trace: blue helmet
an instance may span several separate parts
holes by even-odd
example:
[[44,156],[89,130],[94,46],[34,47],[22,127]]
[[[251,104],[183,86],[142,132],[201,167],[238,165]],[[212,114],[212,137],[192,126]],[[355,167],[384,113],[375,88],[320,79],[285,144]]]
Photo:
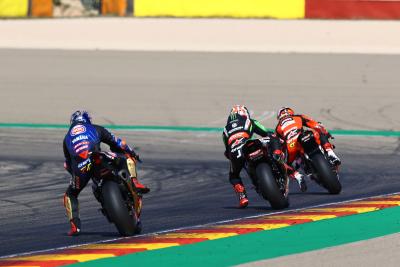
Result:
[[70,120],[70,124],[77,123],[77,122],[82,123],[92,124],[91,123],[91,118],[88,112],[83,110],[77,110],[79,111],[75,111],[71,116]]

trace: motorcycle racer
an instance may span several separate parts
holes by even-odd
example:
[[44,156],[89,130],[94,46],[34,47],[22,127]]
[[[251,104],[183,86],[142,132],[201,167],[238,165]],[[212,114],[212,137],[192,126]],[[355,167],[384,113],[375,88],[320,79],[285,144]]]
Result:
[[98,125],[93,124],[89,113],[85,111],[79,110],[71,114],[70,127],[63,141],[63,149],[65,160],[64,167],[71,175],[70,183],[64,195],[63,201],[67,216],[70,222],[71,229],[68,235],[78,235],[81,230],[81,224],[79,216],[79,208],[78,195],[87,184],[92,177],[93,179],[93,173],[91,153],[100,151],[100,144],[104,143],[110,146],[111,151],[128,155],[126,158],[126,165],[137,191],[144,194],[149,192],[149,189],[138,181],[136,171],[136,160],[139,160],[139,156],[122,140],[116,137],[103,127]]
[[[329,138],[332,137],[326,129],[321,123],[316,121],[305,115],[301,114],[296,114],[290,107],[284,107],[278,110],[277,117],[278,123],[276,127],[276,131],[277,135],[285,141],[288,155],[288,159],[287,160],[288,164],[293,164],[297,157],[300,150],[297,141],[299,135],[303,129],[303,127],[307,127],[315,131],[319,134],[321,145],[326,152],[328,156],[328,158],[334,165],[339,166],[341,162],[338,156],[333,152],[334,146],[329,142]],[[296,171],[293,175],[296,180],[301,184],[305,184],[304,176],[300,173]]]
[[281,143],[278,137],[271,131],[267,131],[267,129],[256,120],[251,118],[248,109],[242,105],[234,105],[232,108],[228,117],[222,136],[225,147],[225,155],[230,161],[229,181],[233,186],[239,200],[239,207],[246,208],[249,202],[245,188],[241,178],[240,177],[240,173],[245,163],[245,158],[241,151],[241,149],[248,139],[252,137],[254,133],[262,137],[268,138],[268,142],[264,144],[268,144],[273,152],[273,158],[278,161],[283,161],[284,156],[281,147]]

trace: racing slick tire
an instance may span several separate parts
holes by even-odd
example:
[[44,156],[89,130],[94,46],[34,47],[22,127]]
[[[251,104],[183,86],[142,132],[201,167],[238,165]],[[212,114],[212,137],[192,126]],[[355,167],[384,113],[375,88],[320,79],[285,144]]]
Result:
[[121,191],[117,183],[113,181],[106,181],[102,187],[103,208],[105,209],[110,220],[114,223],[117,228],[119,233],[123,236],[131,236],[137,233],[137,220],[135,217],[131,216],[123,198]]
[[327,189],[330,194],[338,194],[342,191],[342,186],[340,182],[336,173],[332,170],[331,166],[324,156],[320,153],[318,153],[311,156],[310,157],[313,167],[316,173],[317,173],[318,179],[324,188]]
[[260,163],[256,168],[256,173],[258,181],[258,186],[259,192],[265,200],[269,201],[270,204],[273,209],[283,209],[289,207],[289,201],[288,196],[285,196],[281,191],[274,177],[270,166],[266,163]]

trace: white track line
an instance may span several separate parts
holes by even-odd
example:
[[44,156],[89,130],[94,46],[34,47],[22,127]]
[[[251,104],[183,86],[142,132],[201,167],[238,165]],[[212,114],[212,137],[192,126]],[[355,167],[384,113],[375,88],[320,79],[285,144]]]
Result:
[[311,206],[297,209],[290,209],[269,213],[260,214],[256,215],[243,217],[204,224],[170,229],[161,231],[128,237],[122,237],[92,242],[75,245],[61,247],[49,249],[33,251],[3,256],[0,256],[0,260],[5,258],[25,256],[39,253],[50,252],[78,247],[95,244],[98,244],[115,241],[127,239],[131,239],[139,237],[143,237],[171,232],[188,229],[197,228],[216,225],[226,223],[248,219],[261,217],[271,215],[286,213],[296,211],[300,211],[308,209],[333,205],[363,200],[373,198],[380,197],[384,197],[393,195],[400,194],[400,192],[392,193],[367,197],[348,200],[328,203],[316,205]]

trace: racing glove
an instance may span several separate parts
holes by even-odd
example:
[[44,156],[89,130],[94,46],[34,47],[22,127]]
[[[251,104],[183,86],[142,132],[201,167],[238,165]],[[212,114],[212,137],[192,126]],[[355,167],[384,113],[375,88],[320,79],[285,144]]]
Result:
[[127,145],[125,140],[118,139],[118,143],[119,147],[125,151],[125,153],[137,161],[141,163],[142,161],[140,159],[139,155],[128,145]]
[[316,130],[321,134],[326,135],[328,139],[333,139],[335,138],[331,135],[330,131],[329,133],[321,122],[318,122],[318,127],[317,125]]
[[327,135],[330,136],[330,135],[324,126],[321,122],[318,122],[318,124],[315,128],[315,130],[316,130],[321,134]]

